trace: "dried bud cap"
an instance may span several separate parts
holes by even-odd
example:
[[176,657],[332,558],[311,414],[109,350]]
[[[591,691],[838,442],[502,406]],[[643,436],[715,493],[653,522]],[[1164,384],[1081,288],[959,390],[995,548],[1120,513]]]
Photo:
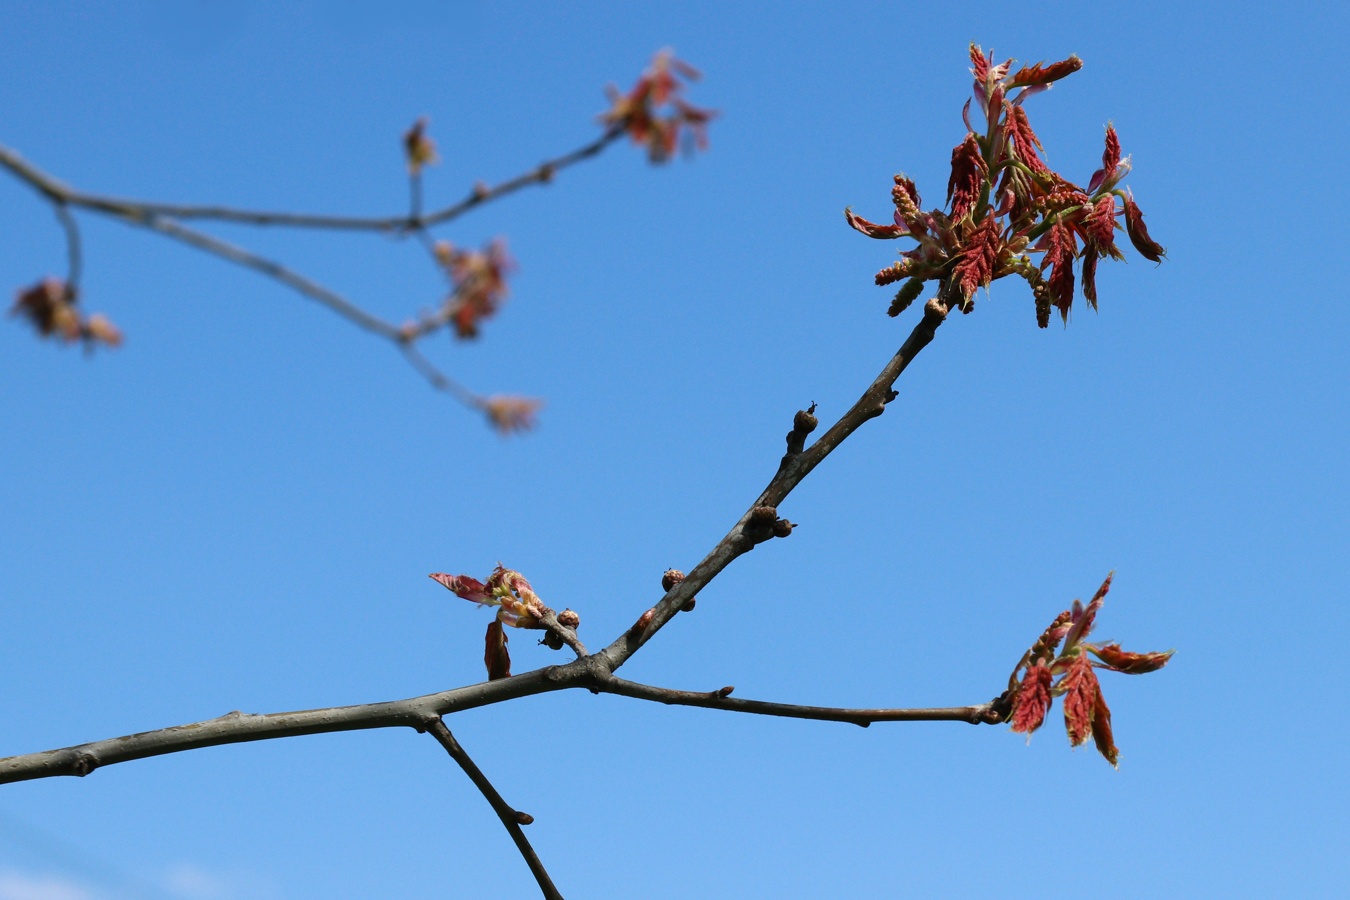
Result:
[[563,639],[553,632],[549,632],[538,642],[552,650],[561,650],[563,646]]
[[673,568],[667,570],[662,577],[661,583],[663,590],[668,592],[676,585],[682,582],[686,576],[682,571]]
[[516,810],[514,814],[517,823],[521,825],[529,825],[534,823],[534,816],[522,811]]
[[578,613],[568,608],[557,614],[557,621],[563,626],[575,629],[579,626],[580,618]]
[[941,319],[945,319],[948,311],[947,305],[941,301],[937,296],[928,300],[925,306],[925,316],[932,316]]
[[796,526],[792,523],[785,519],[778,519],[773,526],[773,532],[775,537],[784,538],[790,535],[792,531]]
[[757,506],[751,510],[748,523],[751,527],[764,528],[772,528],[778,519],[778,515],[775,507],[769,506]]

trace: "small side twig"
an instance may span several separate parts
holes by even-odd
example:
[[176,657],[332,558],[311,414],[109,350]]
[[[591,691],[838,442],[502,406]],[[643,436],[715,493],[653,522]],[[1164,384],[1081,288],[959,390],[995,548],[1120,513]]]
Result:
[[82,270],[82,250],[81,237],[78,224],[64,202],[53,202],[54,212],[65,233],[67,244],[67,274],[66,281],[67,291],[73,295],[78,291]]
[[610,676],[596,679],[592,690],[670,705],[681,705],[769,716],[841,722],[867,727],[874,722],[955,721],[977,724],[997,724],[1003,721],[1004,715],[997,701],[970,706],[941,708],[842,708],[812,706],[733,698],[728,688],[707,692],[684,691],[647,685]]
[[496,813],[512,839],[537,881],[544,897],[550,900],[562,900],[562,896],[552,881],[546,869],[524,834],[521,826],[533,821],[532,817],[517,810],[508,804],[455,738],[441,718],[435,717],[426,724],[427,730],[444,748],[480,791]]

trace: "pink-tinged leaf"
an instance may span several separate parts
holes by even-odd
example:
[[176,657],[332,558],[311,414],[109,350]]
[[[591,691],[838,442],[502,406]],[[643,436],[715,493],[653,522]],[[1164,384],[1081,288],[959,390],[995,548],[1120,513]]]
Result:
[[1072,649],[1091,632],[1097,615],[1110,588],[1114,573],[1112,570],[1108,575],[1101,586],[1085,608],[1080,601],[1075,600],[1073,607],[1073,625],[1066,637],[1064,651],[1067,652]]
[[492,602],[490,593],[484,584],[466,575],[451,575],[444,573],[433,573],[428,576],[464,599],[481,604]]
[[962,119],[968,131],[974,131],[969,115],[971,100],[968,98],[963,106],[962,113]]
[[1082,288],[1083,294],[1088,303],[1095,312],[1098,308],[1095,280],[1098,258],[1098,253],[1095,246],[1088,246],[1083,254],[1082,267]]
[[901,225],[885,225],[874,223],[853,214],[850,208],[846,208],[844,212],[848,224],[856,230],[870,237],[877,239],[893,239],[903,236],[908,233],[908,229]]
[[988,171],[988,167],[983,158],[978,139],[973,132],[968,132],[963,142],[953,149],[951,160],[952,171],[949,180],[947,196],[951,204],[951,219],[957,220],[970,211],[978,198],[985,183]]
[[1059,687],[1064,691],[1063,705],[1067,733],[1072,746],[1080,746],[1092,736],[1095,705],[1099,690],[1098,682],[1090,661],[1086,655],[1080,655],[1073,660]]
[[1114,250],[1115,202],[1115,197],[1111,194],[1105,194],[1093,204],[1092,209],[1083,226],[1086,234],[1101,252],[1110,253]]
[[510,677],[510,659],[507,647],[508,639],[500,621],[494,618],[488,625],[485,641],[485,654],[484,659],[489,681],[497,680]]
[[970,235],[960,260],[953,271],[953,275],[966,299],[970,298],[978,287],[987,287],[991,280],[999,251],[1002,245],[998,220],[992,210]]
[[1025,733],[1029,735],[1041,726],[1052,702],[1051,688],[1052,675],[1048,667],[1042,664],[1034,664],[1027,669],[1016,697],[1011,715],[1011,727],[1014,732]]
[[1046,85],[1063,78],[1081,69],[1083,64],[1082,60],[1075,55],[1071,55],[1068,59],[1045,66],[1041,63],[1025,66],[1018,70],[1007,83],[1009,88],[1037,85]]
[[1133,198],[1131,193],[1127,193],[1124,203],[1124,214],[1126,222],[1126,231],[1135,249],[1145,258],[1158,263],[1166,254],[1165,248],[1151,239],[1143,221],[1143,215]]
[[1095,696],[1093,712],[1092,735],[1096,746],[1100,753],[1113,767],[1118,769],[1119,749],[1115,746],[1111,722],[1111,714],[1098,685]]
[[989,78],[992,55],[986,56],[980,47],[972,42],[969,47],[969,53],[972,64],[971,72],[977,85],[983,86],[988,83]]
[[1094,173],[1088,187],[1089,193],[1095,192],[1104,182],[1108,175],[1114,174],[1121,161],[1121,149],[1117,135],[1112,124],[1108,123],[1106,132],[1105,147],[1102,158],[1102,168]]
[[1009,108],[1006,126],[1008,136],[1018,157],[1031,171],[1044,174],[1049,172],[1048,167],[1037,153],[1037,148],[1044,149],[1031,127],[1025,111],[1019,106],[1014,105]]
[[1045,250],[1042,267],[1051,266],[1051,274],[1046,283],[1051,301],[1060,312],[1062,317],[1066,323],[1072,305],[1075,283],[1073,269],[1073,263],[1076,253],[1076,245],[1071,228],[1061,222],[1057,222],[1046,235]]
[[1100,647],[1088,646],[1089,650],[1094,653],[1109,669],[1131,675],[1143,674],[1159,670],[1167,664],[1175,651],[1140,653],[1123,651],[1119,644],[1112,643]]

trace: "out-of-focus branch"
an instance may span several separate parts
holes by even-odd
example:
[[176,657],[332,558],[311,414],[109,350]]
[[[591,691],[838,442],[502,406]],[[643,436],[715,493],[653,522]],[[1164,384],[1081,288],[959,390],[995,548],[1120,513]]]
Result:
[[368,217],[250,210],[211,205],[175,204],[86,193],[70,187],[34,166],[9,147],[0,146],[0,165],[54,201],[61,201],[73,206],[126,219],[153,216],[162,216],[177,219],[205,219],[263,226],[387,232],[399,232],[429,228],[452,220],[475,208],[531,185],[549,183],[557,172],[597,155],[623,134],[623,128],[609,128],[598,138],[570,152],[546,161],[523,173],[492,186],[477,184],[463,200],[424,215],[420,214],[420,198],[410,215]]
[[996,701],[970,706],[942,708],[843,708],[811,706],[732,698],[730,686],[708,692],[694,692],[651,686],[610,676],[598,678],[593,687],[596,691],[671,705],[681,705],[761,715],[848,723],[866,727],[874,722],[957,721],[975,724],[997,724],[1003,721],[1004,715]]
[[435,738],[462,769],[487,800],[500,819],[537,881],[544,897],[550,900],[562,900],[562,896],[552,881],[547,871],[523,832],[521,826],[532,823],[532,817],[515,809],[507,803],[455,738],[442,719],[438,717],[427,723],[427,731]]

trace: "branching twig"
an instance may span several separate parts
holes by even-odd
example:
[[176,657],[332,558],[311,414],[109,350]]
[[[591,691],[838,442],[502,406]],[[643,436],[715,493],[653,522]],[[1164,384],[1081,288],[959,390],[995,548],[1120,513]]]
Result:
[[463,770],[493,808],[535,877],[544,896],[550,900],[562,900],[562,896],[553,883],[548,873],[523,832],[521,825],[532,822],[533,818],[513,808],[507,803],[458,742],[440,717],[436,717],[427,723],[427,731],[445,748],[447,752]]
[[947,313],[948,284],[944,282],[937,297],[926,305],[923,317],[897,352],[859,399],[830,429],[803,452],[785,459],[758,499],[708,555],[679,583],[673,586],[637,627],[630,629],[596,655],[610,673],[620,667],[691,599],[733,560],[754,547],[756,542],[745,533],[754,510],[765,507],[774,508],[831,452],[866,421],[882,414],[886,406],[895,396],[892,385],[917,354],[930,343]]

